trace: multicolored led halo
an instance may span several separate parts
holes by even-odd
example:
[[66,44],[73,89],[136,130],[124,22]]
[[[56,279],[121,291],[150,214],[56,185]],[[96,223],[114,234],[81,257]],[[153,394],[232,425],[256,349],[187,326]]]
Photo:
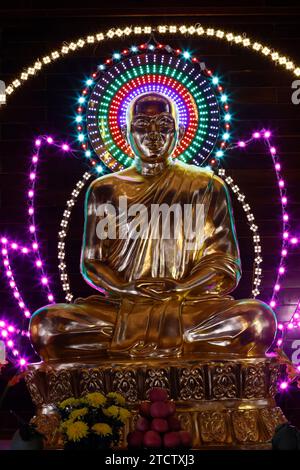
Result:
[[[94,85],[88,102],[86,120],[88,137],[97,155],[113,172],[132,165],[133,156],[122,132],[122,128],[125,124],[127,107],[134,98],[140,94],[149,91],[155,91],[172,98],[178,110],[179,123],[186,130],[180,145],[173,156],[185,162],[192,162],[199,165],[210,155],[218,140],[221,118],[221,105],[213,88],[218,84],[218,80],[211,78],[208,71],[204,72],[200,65],[179,57],[170,48],[169,52],[153,51],[126,58],[102,72],[95,85],[95,74],[86,82],[88,87]],[[76,119],[80,133],[78,137],[84,149],[87,149],[87,136],[83,132],[81,121],[85,121],[81,115],[88,89],[84,88],[80,103],[79,114]],[[224,115],[224,123],[228,124]],[[224,130],[229,130],[226,124]],[[217,91],[223,90],[218,86]]]
[[[180,124],[186,129],[185,134],[180,144],[174,152],[174,158],[180,156],[185,161],[184,154],[190,155],[190,151],[189,147],[195,138],[200,139],[196,135],[198,118],[196,105],[193,97],[184,88],[180,83],[170,78],[166,81],[164,76],[158,75],[148,75],[142,77],[141,81],[143,86],[138,87],[135,79],[128,83],[118,91],[114,98],[114,101],[108,113],[108,119],[110,134],[112,136],[114,144],[120,147],[124,154],[132,158],[132,153],[120,130],[126,125],[126,110],[131,101],[137,96],[145,92],[153,91],[158,92],[166,96],[175,95],[173,99],[178,110],[179,120]],[[200,124],[199,135],[205,134],[205,130],[201,128],[208,127],[204,124]],[[105,122],[105,112],[100,118]],[[111,145],[108,141],[106,145],[109,150]],[[184,93],[184,99],[183,99],[179,92]],[[102,140],[105,142],[105,132]],[[166,83],[167,87],[161,84]],[[129,91],[133,88],[133,92]],[[182,104],[180,107],[180,100]],[[126,89],[127,93],[123,90]]]

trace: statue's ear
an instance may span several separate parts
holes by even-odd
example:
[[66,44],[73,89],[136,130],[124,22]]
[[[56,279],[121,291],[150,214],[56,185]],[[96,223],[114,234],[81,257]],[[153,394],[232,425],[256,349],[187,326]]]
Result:
[[128,144],[127,130],[127,126],[126,124],[121,127],[121,132],[123,137]]
[[184,126],[181,124],[179,125],[178,134],[178,144],[180,144],[182,139],[184,136],[186,130]]

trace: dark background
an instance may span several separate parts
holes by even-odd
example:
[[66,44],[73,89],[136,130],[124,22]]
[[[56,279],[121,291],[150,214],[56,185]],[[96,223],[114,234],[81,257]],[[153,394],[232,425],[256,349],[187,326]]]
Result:
[[[63,41],[67,42],[115,27],[130,25],[182,24],[210,26],[241,34],[245,33],[251,38],[268,45],[300,64],[300,9],[295,2],[252,1],[196,2],[186,0],[182,3],[171,1],[143,2],[139,1],[111,2],[96,8],[86,1],[76,8],[60,2],[11,2],[0,3],[0,79],[8,83],[33,62],[60,47]],[[26,194],[29,158],[34,136],[44,133],[71,140],[76,137],[74,119],[77,96],[87,75],[111,53],[148,40],[148,36],[130,37],[126,39],[115,39],[86,47],[44,68],[42,73],[30,80],[9,98],[7,106],[0,109],[0,233],[27,242]],[[293,233],[300,234],[300,149],[300,106],[293,105],[291,101],[293,75],[276,66],[263,56],[227,42],[213,39],[168,36],[155,33],[156,39],[164,44],[191,50],[220,76],[226,91],[231,97],[234,136],[247,138],[252,130],[264,127],[272,130],[282,159],[284,176],[288,183],[289,210]],[[245,193],[253,209],[262,237],[264,274],[261,299],[268,301],[275,278],[280,244],[279,233],[281,225],[276,181],[271,162],[263,147],[256,146],[242,152],[233,151],[227,158],[224,165]],[[42,252],[47,261],[47,268],[59,301],[64,299],[58,283],[58,272],[56,259],[58,226],[68,194],[85,169],[82,162],[52,151],[46,153],[40,168],[38,207],[38,225],[41,229]],[[67,251],[72,290],[75,296],[88,295],[92,290],[84,284],[79,273],[79,260],[82,229],[82,196],[75,207]],[[234,199],[234,207],[244,273],[242,280],[235,294],[237,298],[249,296],[251,292],[252,240],[243,214]],[[300,251],[294,248],[288,262],[288,272],[280,298],[279,317],[285,321],[292,315],[299,293],[300,267]],[[11,390],[0,412],[0,435],[8,436],[17,424],[9,415],[8,410],[12,408],[25,417],[30,417],[34,411],[23,383]],[[24,287],[24,298],[33,311],[47,302],[41,294],[39,283],[29,262],[19,257],[15,259],[16,278]],[[0,279],[1,315],[17,320],[18,312],[6,289],[5,279]],[[292,391],[280,399],[287,416],[296,424],[300,422],[296,391]],[[11,368],[2,373],[2,382],[13,373]]]

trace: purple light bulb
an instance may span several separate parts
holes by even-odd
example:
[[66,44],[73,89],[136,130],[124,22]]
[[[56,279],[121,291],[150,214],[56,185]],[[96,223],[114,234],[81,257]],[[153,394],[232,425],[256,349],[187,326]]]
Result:
[[286,390],[288,387],[288,383],[286,381],[282,381],[284,382],[281,382],[280,387],[281,390]]

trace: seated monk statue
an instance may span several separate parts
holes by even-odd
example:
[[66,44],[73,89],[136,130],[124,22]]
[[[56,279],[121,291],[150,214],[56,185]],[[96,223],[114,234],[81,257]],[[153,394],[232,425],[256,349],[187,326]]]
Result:
[[[212,170],[186,164],[171,157],[183,134],[175,105],[170,99],[158,93],[145,93],[134,99],[127,109],[127,123],[124,133],[135,156],[134,164],[130,168],[100,177],[92,182],[87,192],[85,204],[85,222],[81,260],[81,273],[88,284],[101,293],[85,298],[80,298],[69,304],[48,305],[35,312],[30,323],[31,340],[35,349],[44,361],[67,361],[115,357],[140,358],[196,357],[231,358],[264,357],[274,338],[276,327],[276,318],[271,308],[260,300],[248,299],[236,300],[229,295],[238,284],[241,274],[241,266],[231,203],[226,185]],[[186,207],[191,209],[184,221],[178,215],[183,214]],[[163,231],[167,218],[170,226],[168,237]],[[120,201],[127,203],[127,210],[120,209]],[[153,207],[159,210],[150,217]]]

